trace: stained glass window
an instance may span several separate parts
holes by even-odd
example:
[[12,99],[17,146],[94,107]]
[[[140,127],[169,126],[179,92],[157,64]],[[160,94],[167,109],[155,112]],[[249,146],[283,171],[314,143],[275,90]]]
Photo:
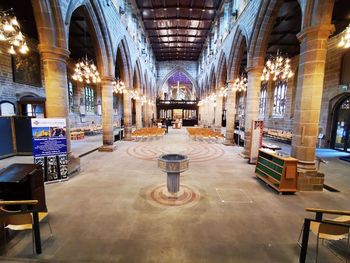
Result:
[[280,82],[275,82],[274,96],[273,115],[273,116],[278,117],[283,117],[285,113],[286,107],[286,101],[287,83],[284,81],[278,81]]
[[94,112],[94,92],[93,88],[89,87],[85,87],[84,91],[85,99],[85,106],[86,112]]
[[263,84],[260,91],[260,98],[259,111],[260,115],[264,116],[266,111],[267,92],[267,88],[266,84]]
[[68,84],[68,92],[69,106],[69,110],[70,112],[74,112],[74,91],[73,84],[74,83],[70,82]]

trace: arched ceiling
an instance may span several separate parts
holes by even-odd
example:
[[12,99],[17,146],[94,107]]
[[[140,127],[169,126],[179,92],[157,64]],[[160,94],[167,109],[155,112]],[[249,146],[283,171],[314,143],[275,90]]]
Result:
[[165,1],[155,0],[136,0],[137,4],[142,16],[143,21],[155,55],[158,61],[173,60],[198,60],[202,48],[209,33],[217,12],[223,1],[221,0],[169,0]]

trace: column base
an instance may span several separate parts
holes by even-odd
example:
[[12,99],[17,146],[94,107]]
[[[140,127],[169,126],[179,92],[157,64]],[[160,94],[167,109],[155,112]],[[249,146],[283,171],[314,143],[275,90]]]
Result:
[[324,179],[325,175],[322,173],[318,172],[315,163],[315,161],[303,161],[299,160],[297,166],[297,172],[298,176],[297,183],[297,189],[300,191],[323,191]]
[[116,146],[114,145],[105,145],[101,146],[98,150],[100,152],[114,152],[116,150]]
[[249,159],[250,157],[250,153],[245,150],[247,149],[245,149],[240,153],[239,154],[240,156],[245,159]]
[[222,144],[225,146],[235,146],[235,144],[231,142],[226,141]]
[[74,175],[79,173],[80,171],[80,158],[75,156],[71,154],[68,154],[68,176],[70,177]]

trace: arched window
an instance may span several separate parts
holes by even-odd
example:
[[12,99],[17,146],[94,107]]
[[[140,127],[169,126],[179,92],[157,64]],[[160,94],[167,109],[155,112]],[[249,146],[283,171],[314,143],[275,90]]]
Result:
[[74,92],[73,83],[70,81],[69,80],[68,86],[68,90],[69,106],[69,112],[74,112]]
[[0,116],[12,116],[16,115],[15,108],[15,107],[12,103],[5,101],[1,102],[0,103]]
[[275,117],[283,117],[285,113],[286,107],[286,101],[287,83],[284,81],[277,81],[279,82],[275,82],[274,96],[273,115]]
[[266,111],[266,107],[267,93],[267,87],[266,83],[264,83],[261,88],[260,93],[260,97],[259,112],[261,116],[264,116]]
[[84,91],[85,101],[85,108],[86,112],[94,113],[94,91],[92,87],[85,87]]

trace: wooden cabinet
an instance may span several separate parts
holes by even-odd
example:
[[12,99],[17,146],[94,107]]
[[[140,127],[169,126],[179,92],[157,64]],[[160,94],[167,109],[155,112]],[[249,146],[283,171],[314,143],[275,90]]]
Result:
[[274,152],[270,152],[260,149],[258,159],[256,166],[255,171],[256,176],[263,181],[279,192],[297,192],[297,159],[290,157],[282,157],[278,155]]

